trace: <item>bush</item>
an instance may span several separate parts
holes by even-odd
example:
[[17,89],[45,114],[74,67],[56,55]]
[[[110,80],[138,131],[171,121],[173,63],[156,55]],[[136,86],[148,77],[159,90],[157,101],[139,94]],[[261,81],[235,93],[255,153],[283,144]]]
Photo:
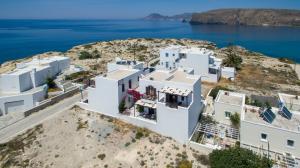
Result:
[[140,112],[140,113],[144,111],[144,108],[142,106],[138,105],[137,106],[137,111]]
[[79,60],[90,59],[94,58],[93,57],[91,53],[90,55],[90,53],[86,51],[81,51],[83,52],[80,52],[79,56]]
[[221,86],[216,86],[216,87],[212,89],[209,95],[209,96],[213,97],[214,100],[217,96],[219,91],[220,90],[231,91],[231,90],[225,87]]
[[234,113],[234,114],[230,116],[230,120],[232,125],[237,128],[239,128],[240,122],[240,115],[238,113]]
[[223,168],[225,164],[227,166],[225,167],[236,168],[242,168],[240,167],[249,168],[268,168],[272,167],[272,163],[271,160],[270,160],[265,157],[261,157],[257,155],[250,150],[242,148],[236,147],[231,147],[231,148],[220,150],[215,150],[211,153],[209,155],[209,160],[211,168]]
[[119,105],[118,109],[119,107],[119,112],[122,113],[126,110],[125,104],[125,100],[123,99]]
[[241,57],[237,55],[230,49],[229,53],[225,59],[223,61],[222,65],[225,66],[230,67],[234,67],[238,70],[242,69],[241,68],[241,64],[243,61]]
[[202,155],[204,154],[199,155],[195,153],[193,155],[195,159],[203,165],[209,165],[209,157],[206,155]]
[[280,60],[278,61],[285,63],[291,64],[295,64],[295,61],[292,60],[288,58],[281,57],[277,59]]
[[179,168],[192,168],[192,166],[193,166],[191,162],[187,160],[181,160],[180,162],[179,160],[178,167]]
[[55,85],[54,79],[49,77],[49,78],[46,79],[46,84],[49,86],[47,87],[54,89],[52,88],[56,88],[56,83]]
[[99,154],[97,157],[102,160],[107,156],[104,154]]
[[144,136],[143,132],[139,131],[137,131],[135,137],[136,139],[140,139]]

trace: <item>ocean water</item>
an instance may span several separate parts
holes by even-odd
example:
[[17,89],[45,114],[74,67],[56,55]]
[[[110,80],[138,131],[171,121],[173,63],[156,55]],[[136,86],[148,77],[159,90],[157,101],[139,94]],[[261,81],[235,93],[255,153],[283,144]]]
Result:
[[198,25],[192,26],[187,23],[183,23],[175,21],[153,21],[131,20],[0,20],[0,63],[10,60],[22,58],[49,51],[65,51],[71,48],[72,46],[91,42],[112,40],[116,39],[139,38],[187,38],[212,41],[219,47],[223,47],[232,44],[240,45],[250,50],[256,51],[274,57],[287,57],[300,63],[300,28],[278,27],[235,26],[219,25]]

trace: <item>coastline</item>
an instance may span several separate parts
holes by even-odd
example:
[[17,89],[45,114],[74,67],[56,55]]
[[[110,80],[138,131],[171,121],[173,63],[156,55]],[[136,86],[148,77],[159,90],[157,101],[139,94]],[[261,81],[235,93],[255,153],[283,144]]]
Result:
[[[28,58],[11,61],[1,65],[0,74],[14,69],[16,62],[27,61],[35,57],[45,57],[63,55],[71,58],[71,64],[79,66],[87,70],[96,75],[102,74],[106,72],[106,64],[112,61],[117,57],[121,57],[124,59],[143,61],[148,63],[159,57],[159,48],[171,45],[181,45],[206,48],[214,51],[217,58],[225,59],[229,53],[228,47],[218,48],[213,42],[187,39],[169,39],[147,38],[139,38],[135,39],[119,40],[97,42],[79,45],[73,47],[65,52],[48,52],[32,56]],[[299,69],[300,65],[296,63],[297,71],[294,70],[295,64],[291,64],[288,60],[269,57],[260,53],[250,51],[240,46],[234,46],[229,48],[236,54],[243,58],[242,70],[238,71],[237,76],[234,82],[230,82],[225,80],[221,80],[218,85],[225,86],[234,90],[250,94],[254,94],[274,96],[279,92],[288,93],[300,93]],[[101,56],[89,59],[79,59],[79,55],[83,52],[91,53],[96,52]]]

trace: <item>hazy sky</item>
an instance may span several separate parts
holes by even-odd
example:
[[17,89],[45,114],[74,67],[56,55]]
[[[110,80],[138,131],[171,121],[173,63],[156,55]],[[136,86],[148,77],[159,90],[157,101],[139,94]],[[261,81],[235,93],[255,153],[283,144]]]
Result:
[[186,12],[197,12],[220,8],[277,8],[300,9],[300,0],[0,0],[0,18],[13,18],[17,19],[19,18],[23,19],[27,18],[40,19],[104,19],[116,19],[139,18],[154,12],[160,13],[166,15],[171,15]]

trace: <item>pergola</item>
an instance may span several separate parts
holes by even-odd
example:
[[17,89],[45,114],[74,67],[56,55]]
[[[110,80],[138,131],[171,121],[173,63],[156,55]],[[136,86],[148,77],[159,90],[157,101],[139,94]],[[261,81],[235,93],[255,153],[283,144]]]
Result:
[[[237,140],[239,140],[239,130],[228,125],[217,123],[219,124],[211,123],[199,123],[197,126],[196,131],[204,133],[214,135],[212,136],[216,136],[220,138],[225,138],[225,137]],[[225,131],[225,136],[224,134]]]

